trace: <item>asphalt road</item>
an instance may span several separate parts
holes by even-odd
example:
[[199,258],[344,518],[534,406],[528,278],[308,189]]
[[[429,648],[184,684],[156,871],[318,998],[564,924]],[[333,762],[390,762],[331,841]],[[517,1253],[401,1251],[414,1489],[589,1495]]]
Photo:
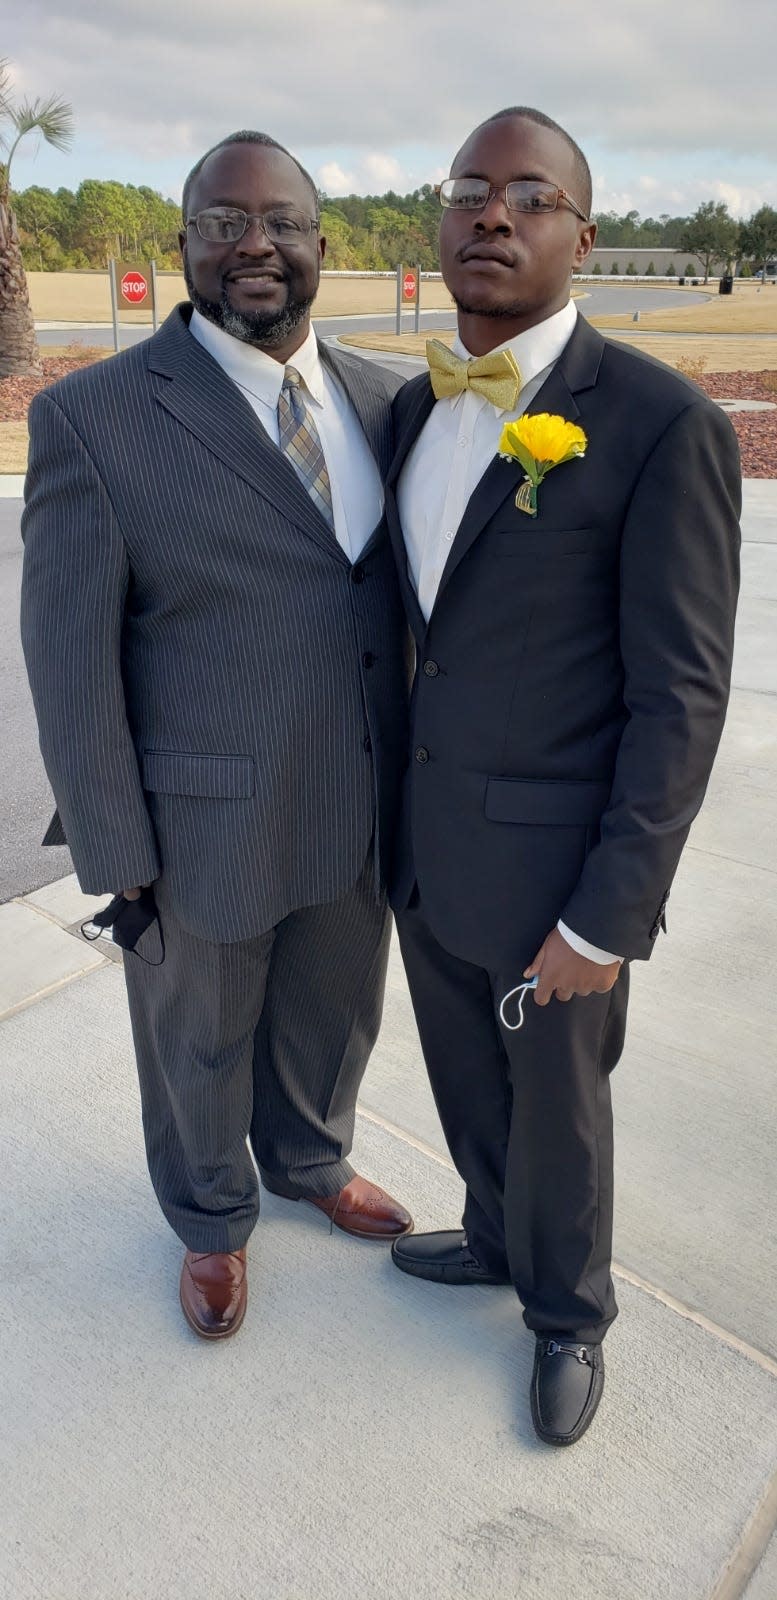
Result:
[[[577,303],[585,316],[612,314],[632,314],[635,310],[646,311],[680,304],[685,305],[710,298],[706,293],[621,287],[616,289],[599,285],[586,287],[585,297]],[[89,326],[69,324],[61,329],[45,325],[37,330],[40,345],[61,345],[75,340],[91,345],[112,345],[113,331],[110,325]],[[321,336],[369,331],[393,332],[396,316],[376,314],[357,318],[339,317],[314,319],[314,325]],[[455,317],[452,311],[421,311],[422,329],[447,328],[454,326]],[[150,326],[120,324],[120,344],[122,348],[148,337],[151,331]],[[403,316],[403,331],[413,331],[414,319],[412,311],[404,311]]]

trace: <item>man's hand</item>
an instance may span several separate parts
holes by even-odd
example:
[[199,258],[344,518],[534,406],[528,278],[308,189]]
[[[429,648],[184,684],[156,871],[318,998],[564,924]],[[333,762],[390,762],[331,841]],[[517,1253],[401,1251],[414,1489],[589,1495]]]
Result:
[[592,993],[606,993],[614,986],[622,964],[620,960],[603,966],[574,951],[556,927],[545,940],[530,966],[525,969],[523,976],[528,980],[538,974],[539,981],[533,997],[537,1005],[545,1006],[554,995],[561,1001],[567,1002],[575,995],[586,996]]

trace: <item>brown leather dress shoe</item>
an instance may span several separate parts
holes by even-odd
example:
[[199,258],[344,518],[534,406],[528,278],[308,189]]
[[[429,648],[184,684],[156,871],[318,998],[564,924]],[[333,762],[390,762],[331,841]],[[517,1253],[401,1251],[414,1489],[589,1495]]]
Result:
[[246,1249],[228,1253],[197,1253],[186,1250],[180,1281],[180,1299],[184,1315],[192,1330],[203,1338],[213,1340],[228,1338],[239,1329],[245,1315],[247,1301]]
[[328,1217],[333,1225],[354,1237],[382,1242],[391,1241],[411,1232],[414,1224],[411,1216],[390,1194],[357,1174],[335,1195],[323,1198],[310,1195],[281,1178],[262,1174],[262,1182],[269,1191],[284,1198],[296,1201],[303,1200],[314,1206]]

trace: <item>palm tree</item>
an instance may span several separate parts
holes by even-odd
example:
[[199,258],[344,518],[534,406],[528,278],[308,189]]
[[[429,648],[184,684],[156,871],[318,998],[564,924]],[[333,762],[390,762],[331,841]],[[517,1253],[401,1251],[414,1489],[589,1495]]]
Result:
[[0,58],[0,119],[10,125],[9,135],[0,139],[7,153],[0,163],[0,376],[41,375],[42,368],[15,219],[11,204],[10,173],[12,158],[21,139],[28,133],[39,132],[50,145],[63,150],[69,146],[73,129],[72,107],[54,95],[44,100],[14,102],[11,93],[10,63]]

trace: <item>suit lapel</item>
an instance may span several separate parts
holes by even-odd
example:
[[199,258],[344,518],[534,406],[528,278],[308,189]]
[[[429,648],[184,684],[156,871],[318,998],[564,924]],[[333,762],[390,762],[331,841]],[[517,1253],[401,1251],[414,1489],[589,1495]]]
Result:
[[346,563],[348,559],[288,461],[267,436],[247,400],[210,355],[188,331],[188,307],[177,307],[148,344],[148,371],[165,380],[157,385],[156,396],[160,404],[230,469],[275,506],[279,513],[338,559]]
[[[595,384],[604,347],[603,339],[581,316],[578,321],[568,344],[540,390],[527,408],[525,415],[536,415],[544,412],[561,415],[568,421],[576,421],[580,413],[574,395]],[[523,479],[521,469],[501,460],[496,453],[476,486],[466,507],[441,577],[437,596],[438,600],[451,576],[506,497],[515,494]]]
[[427,376],[421,379],[414,380],[405,392],[410,396],[409,408],[403,423],[386,483],[386,520],[406,610],[414,634],[420,644],[426,632],[427,623],[419,604],[416,590],[408,572],[407,552],[400,521],[396,495],[398,475],[436,402]]

